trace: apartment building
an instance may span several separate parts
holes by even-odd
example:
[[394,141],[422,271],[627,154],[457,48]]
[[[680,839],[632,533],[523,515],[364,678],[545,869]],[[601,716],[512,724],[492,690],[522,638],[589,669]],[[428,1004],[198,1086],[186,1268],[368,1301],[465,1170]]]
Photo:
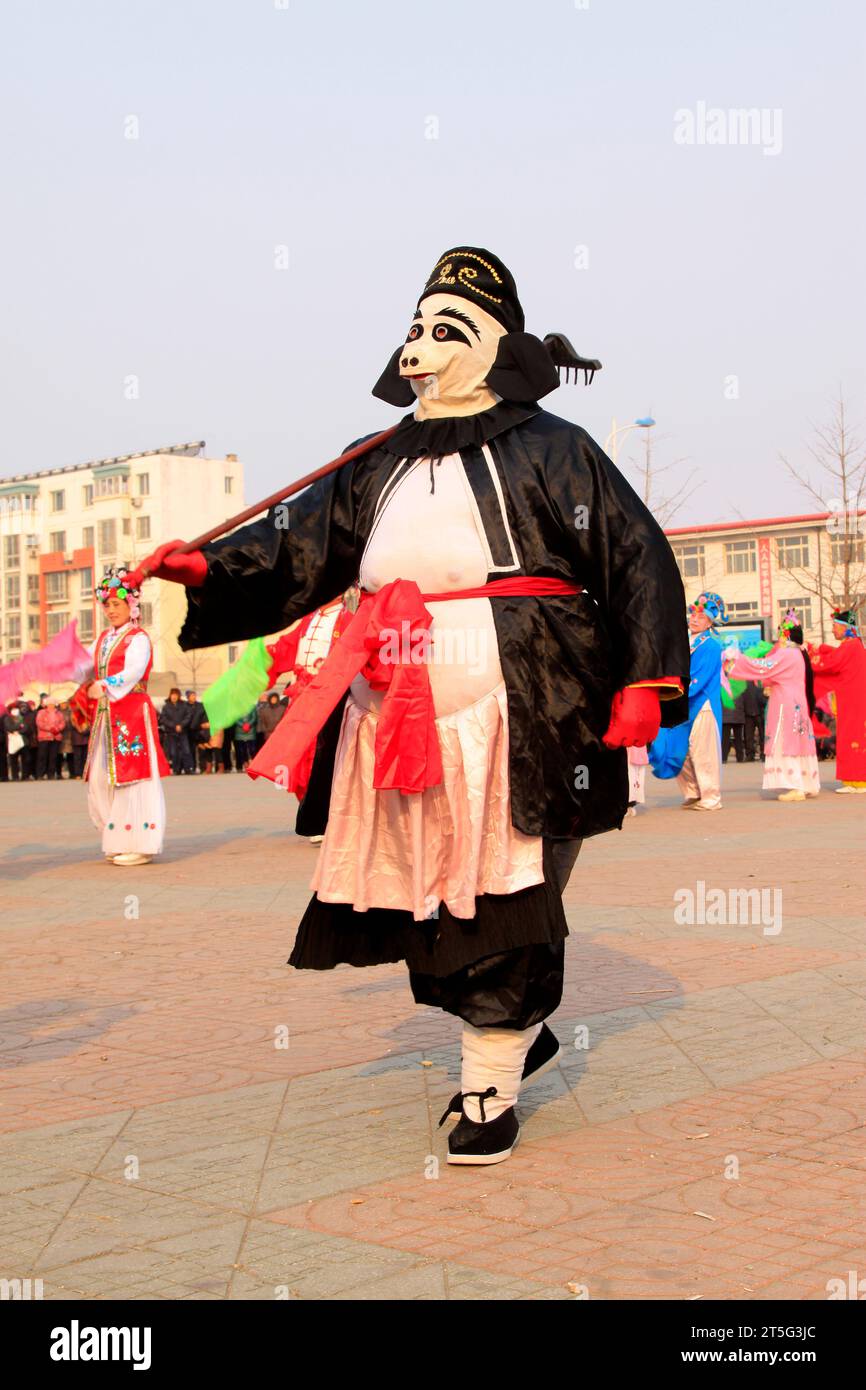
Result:
[[689,601],[704,589],[718,592],[725,601],[732,623],[752,623],[763,619],[766,637],[774,635],[780,619],[789,606],[799,613],[807,642],[833,641],[829,618],[830,594],[837,603],[849,596],[864,613],[866,605],[866,510],[847,517],[829,512],[666,529],[681,572]]
[[[109,563],[135,564],[162,541],[176,537],[191,538],[244,507],[243,466],[233,454],[221,459],[206,456],[204,440],[146,452],[0,478],[0,664],[13,660],[24,652],[42,646],[75,618],[82,641],[90,642],[101,628],[93,586]],[[176,641],[185,611],[185,596],[181,587],[154,581],[143,588],[142,620],[154,643],[153,690],[160,695],[172,683],[201,689],[215,679],[239,653],[226,645],[192,653],[181,653]]]

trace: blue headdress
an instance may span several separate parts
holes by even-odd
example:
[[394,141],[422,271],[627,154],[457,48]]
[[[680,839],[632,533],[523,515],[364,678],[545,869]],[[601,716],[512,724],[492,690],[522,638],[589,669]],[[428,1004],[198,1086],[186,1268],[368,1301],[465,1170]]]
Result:
[[704,612],[710,619],[714,626],[718,623],[725,624],[729,621],[724,601],[717,593],[703,591],[693,603],[689,605],[688,612],[690,616],[695,613]]

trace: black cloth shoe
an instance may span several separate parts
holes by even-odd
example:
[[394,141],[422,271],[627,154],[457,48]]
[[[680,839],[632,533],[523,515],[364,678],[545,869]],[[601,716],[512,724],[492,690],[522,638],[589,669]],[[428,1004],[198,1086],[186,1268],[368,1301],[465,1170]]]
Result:
[[[449,1136],[447,1161],[454,1164],[475,1165],[490,1165],[503,1161],[510,1156],[519,1135],[519,1125],[513,1105],[492,1120],[485,1121],[484,1100],[497,1094],[496,1087],[490,1087],[484,1092],[457,1093],[439,1121],[440,1128],[451,1113],[460,1113],[461,1118]],[[463,1110],[463,1100],[467,1097],[478,1098],[482,1119],[481,1123],[470,1120]]]
[[521,1086],[524,1087],[537,1079],[553,1067],[562,1055],[562,1049],[555,1035],[546,1024],[542,1023],[541,1030],[527,1053],[522,1074]]

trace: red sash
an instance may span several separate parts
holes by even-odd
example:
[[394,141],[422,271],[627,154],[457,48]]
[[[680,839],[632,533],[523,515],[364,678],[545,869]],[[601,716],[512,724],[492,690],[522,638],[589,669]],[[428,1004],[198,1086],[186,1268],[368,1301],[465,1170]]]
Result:
[[378,721],[375,748],[374,788],[416,793],[441,783],[443,773],[427,664],[432,618],[424,603],[458,599],[530,596],[546,598],[581,594],[582,587],[556,578],[517,577],[497,580],[475,588],[422,595],[415,581],[395,580],[375,594],[363,593],[356,613],[318,671],[291,704],[277,728],[247,768],[248,776],[268,778],[288,790],[300,791],[297,772],[327,720],[357,675],[363,673],[373,689],[385,692]]

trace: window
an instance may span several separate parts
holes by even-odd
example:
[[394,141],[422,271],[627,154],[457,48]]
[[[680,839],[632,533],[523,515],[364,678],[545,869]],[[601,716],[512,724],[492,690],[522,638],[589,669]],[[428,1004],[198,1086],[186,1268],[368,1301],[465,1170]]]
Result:
[[19,616],[9,616],[7,619],[7,642],[10,647],[19,648],[21,643],[21,620]]
[[224,490],[226,494],[231,494],[233,490],[233,479],[231,475],[225,475],[224,480]]
[[140,540],[148,540],[151,536],[151,520],[149,516],[140,516],[136,518],[136,537]]
[[49,551],[54,552],[64,552],[66,549],[66,531],[51,532],[49,538]]
[[40,537],[34,533],[26,537],[26,545],[28,549],[38,552],[40,547]]
[[20,563],[20,535],[9,535],[4,538],[4,559],[7,567],[18,567]]
[[94,526],[88,526],[83,528],[82,536],[83,540],[83,548],[88,549],[93,549],[94,545]]
[[778,615],[780,622],[789,608],[795,611],[804,630],[812,627],[812,598],[799,595],[791,598],[778,600]]
[[85,507],[89,507],[93,505],[94,497],[94,485],[91,483],[83,486],[83,503]]
[[55,490],[50,492],[50,504],[52,513],[65,510],[65,490]]
[[83,641],[91,640],[95,636],[94,631],[93,610],[91,606],[80,610],[78,616],[78,636]]
[[21,597],[21,582],[19,574],[11,574],[6,576],[5,585],[5,601],[7,608],[16,608],[20,607]]
[[14,494],[4,499],[3,510],[14,513],[19,512],[25,513],[34,511],[36,500],[36,494]]
[[27,593],[28,603],[38,603],[40,595],[40,582],[38,574],[29,574],[27,577]]
[[777,563],[779,567],[784,569],[801,568],[809,568],[809,539],[806,533],[778,537],[776,541],[777,551]]
[[153,607],[151,602],[140,602],[140,621],[143,626],[150,627],[152,623],[153,613]]
[[95,496],[100,497],[118,496],[128,491],[128,476],[115,474],[98,478],[95,483]]
[[87,567],[79,570],[80,588],[80,595],[82,599],[91,596],[93,591],[93,572],[92,567]]
[[40,616],[37,614],[28,614],[28,641],[29,645],[34,646],[39,645],[41,640],[41,635]]
[[122,534],[125,536],[130,534],[131,528],[131,522],[129,517],[124,517],[122,520]]
[[831,562],[835,567],[853,563],[862,564],[866,561],[866,542],[853,536],[833,536],[831,540]]
[[70,623],[70,616],[69,612],[59,611],[57,612],[49,613],[47,617],[47,635],[49,639],[57,635]]
[[686,545],[679,544],[672,547],[678,565],[683,578],[696,578],[703,577],[705,573],[705,559],[704,546],[699,544]]
[[105,555],[112,556],[116,554],[117,544],[116,521],[112,519],[100,521],[98,527],[99,552]]
[[756,544],[754,540],[728,542],[724,544],[724,552],[725,574],[733,574],[755,572],[757,567]]
[[50,603],[65,601],[68,597],[68,574],[64,572],[54,572],[46,574],[46,600]]
[[146,496],[150,494],[150,488],[149,473],[142,473],[138,475],[138,492],[139,496]]
[[751,602],[744,601],[729,603],[726,607],[731,621],[739,623],[748,620],[757,618],[759,615],[759,607],[757,602]]

